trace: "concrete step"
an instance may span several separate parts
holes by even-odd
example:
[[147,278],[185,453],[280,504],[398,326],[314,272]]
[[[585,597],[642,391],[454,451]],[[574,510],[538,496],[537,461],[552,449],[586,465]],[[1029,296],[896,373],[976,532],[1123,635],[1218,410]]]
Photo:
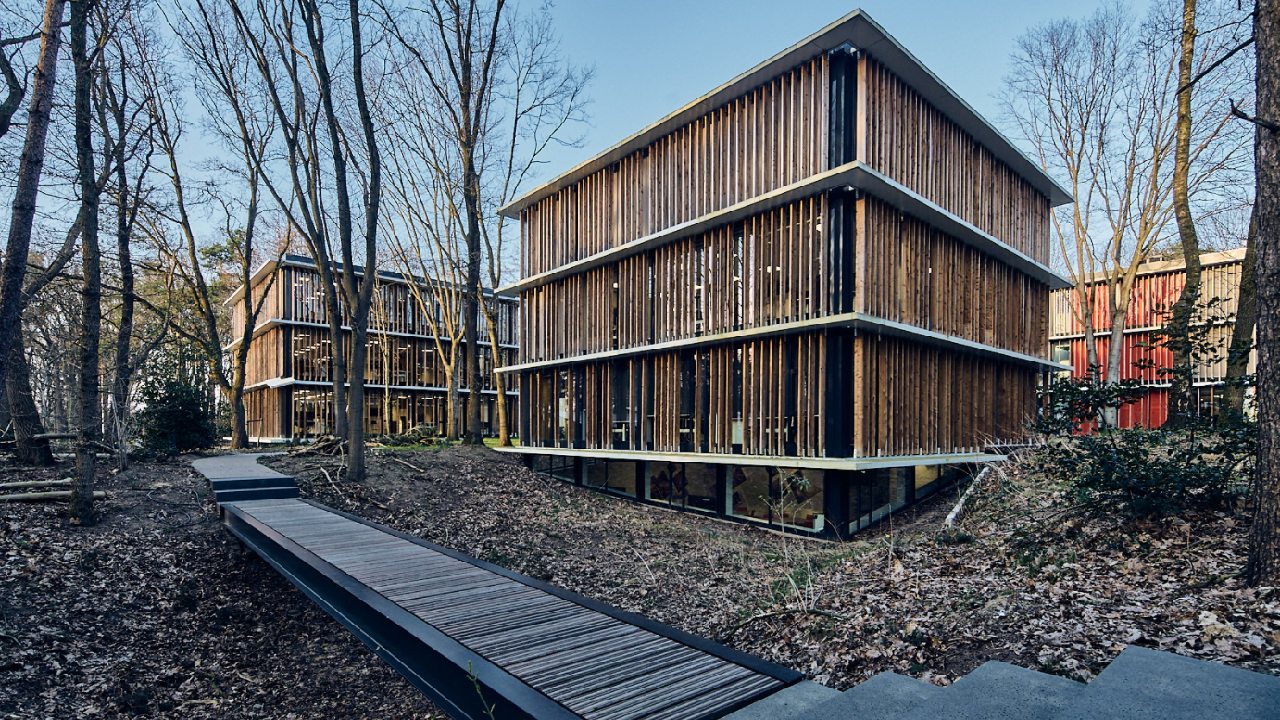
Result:
[[1125,718],[1129,720],[1204,720],[1220,718],[1224,720],[1273,720],[1280,716],[1280,678],[1178,655],[1130,645],[1086,687],[1086,691],[1059,717],[1063,720],[1095,720],[1103,718]]
[[793,717],[797,720],[890,720],[901,717],[906,712],[943,694],[943,689],[932,684],[886,671],[821,704],[802,711],[796,715],[775,715],[776,720]]
[[949,720],[1042,720],[1060,717],[1060,713],[1078,699],[1085,690],[1085,685],[1057,676],[1042,673],[1001,662],[992,661],[984,664],[967,675],[958,679],[941,693],[895,716],[900,720],[934,720],[945,717]]
[[803,681],[764,698],[744,708],[722,718],[722,720],[779,720],[790,718],[833,699],[842,697],[843,693],[811,681]]
[[279,486],[277,487],[264,487],[237,489],[222,491],[215,490],[215,501],[219,503],[253,500],[272,499],[291,499],[300,497],[299,491],[296,486]]
[[293,484],[293,477],[277,475],[231,479],[210,480],[210,485],[215,492],[238,489],[272,487],[281,487]]

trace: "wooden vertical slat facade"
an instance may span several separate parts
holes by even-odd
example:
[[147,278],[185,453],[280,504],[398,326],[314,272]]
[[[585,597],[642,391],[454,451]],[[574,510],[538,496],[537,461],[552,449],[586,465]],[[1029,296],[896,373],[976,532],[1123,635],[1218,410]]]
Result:
[[[513,286],[521,298],[519,382],[525,446],[654,454],[732,465],[734,457],[775,458],[782,466],[836,458],[936,458],[1022,442],[1036,405],[1035,388],[1049,356],[1049,211],[1048,179],[1019,175],[1016,149],[987,147],[975,139],[973,115],[957,121],[904,81],[876,52],[842,46],[758,71],[761,82],[742,84],[695,115],[680,114],[513,204],[521,223],[522,279]],[[916,205],[899,205],[902,193],[880,195],[826,179],[864,171],[905,189]],[[928,220],[911,208],[928,205]]]
[[[1159,427],[1168,419],[1170,377],[1163,370],[1172,366],[1172,351],[1161,344],[1155,334],[1164,326],[1167,311],[1178,301],[1185,283],[1185,267],[1180,259],[1171,261],[1156,260],[1139,266],[1126,315],[1120,367],[1121,378],[1136,380],[1148,388],[1142,400],[1121,409],[1117,420],[1121,427]],[[1216,402],[1220,400],[1237,306],[1244,249],[1202,254],[1201,298],[1206,305],[1194,320],[1203,329],[1207,353],[1196,366],[1193,379],[1198,412],[1216,412]],[[1075,288],[1052,291],[1049,316],[1050,332],[1048,344],[1055,360],[1071,363],[1073,377],[1085,377],[1089,369],[1084,334],[1086,316]],[[1111,346],[1110,330],[1111,316],[1105,280],[1098,279],[1088,285],[1097,298],[1091,320],[1097,339],[1098,355],[1105,365]],[[1256,349],[1250,355],[1249,373],[1255,371]]]
[[[245,400],[250,436],[266,438],[288,438],[329,433],[334,425],[329,357],[333,347],[318,273],[308,258],[287,255],[272,274],[264,271],[255,280],[255,296],[267,293],[247,359]],[[381,273],[371,313],[366,368],[366,431],[373,434],[403,432],[423,424],[443,431],[448,380],[427,317],[402,276]],[[520,333],[516,298],[503,298],[497,303],[497,335],[505,366],[517,361],[517,343]],[[478,390],[484,423],[496,430],[493,362],[490,356],[487,319],[480,317],[482,383]],[[508,388],[508,412],[515,424],[519,394],[515,388]],[[234,322],[243,323],[243,304],[236,293],[231,304]],[[350,360],[350,334],[344,331],[339,351]],[[472,394],[464,379],[461,387],[464,404]],[[451,338],[439,339],[448,353]],[[439,314],[439,308],[431,307],[425,311]]]

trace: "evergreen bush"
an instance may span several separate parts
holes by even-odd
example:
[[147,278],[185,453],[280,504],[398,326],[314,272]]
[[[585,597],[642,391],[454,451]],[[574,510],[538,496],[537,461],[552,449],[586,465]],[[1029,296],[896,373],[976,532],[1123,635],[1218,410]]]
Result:
[[136,415],[143,449],[160,456],[213,447],[218,443],[217,423],[207,379],[180,358],[165,358],[149,364],[140,386],[139,398],[145,407]]

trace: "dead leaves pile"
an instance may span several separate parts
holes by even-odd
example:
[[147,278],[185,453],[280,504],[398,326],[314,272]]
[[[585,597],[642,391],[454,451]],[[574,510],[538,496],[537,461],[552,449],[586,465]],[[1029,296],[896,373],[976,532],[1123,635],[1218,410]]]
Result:
[[[364,716],[395,718],[443,717],[413,688],[265,564],[249,553],[218,522],[203,479],[196,479],[188,466],[140,465],[123,477],[105,471],[98,482],[109,492],[96,526],[75,528],[65,521],[65,504],[0,506],[0,717],[43,718],[152,717],[229,718],[298,718]],[[0,477],[32,479],[45,471],[0,467]]]
[[613,498],[532,473],[505,456],[488,450],[397,451],[395,463],[380,452],[369,455],[370,480],[362,485],[326,481],[318,458],[273,460],[273,467],[301,476],[304,494],[483,559],[795,668],[828,685],[844,689],[887,669],[946,684],[992,658],[1087,681],[1128,644],[1134,643],[1265,672],[1280,673],[1280,595],[1275,590],[1243,588],[1238,576],[1245,559],[1246,518],[1228,513],[1205,513],[1136,524],[1074,519],[1060,512],[1066,501],[1061,490],[1034,480],[1034,467],[1007,468],[1003,477],[976,491],[961,525],[974,541],[948,545],[937,540],[942,518],[955,502],[955,493],[926,503],[925,517],[904,532],[884,527],[848,543],[816,542]]
[[[1034,467],[1014,468],[974,493],[952,545],[939,541],[938,529],[956,494],[927,500],[904,529],[903,516],[846,544],[813,541],[614,498],[531,473],[510,458],[483,449],[371,452],[369,482],[346,482],[334,457],[280,457],[270,463],[298,477],[304,495],[560,586],[804,671],[819,681],[842,689],[887,669],[946,684],[991,658],[1087,680],[1130,642],[1270,673],[1280,672],[1280,596],[1274,588],[1250,589],[1241,585],[1248,519],[1243,513],[1198,513],[1143,524],[1074,518],[1062,490],[1036,480]],[[223,529],[190,468],[176,465],[141,466],[126,477],[104,474],[103,522],[87,529],[67,525],[60,505],[0,506],[0,717],[191,717],[196,718],[439,717],[422,696]],[[1,479],[46,479],[41,472],[0,467]]]

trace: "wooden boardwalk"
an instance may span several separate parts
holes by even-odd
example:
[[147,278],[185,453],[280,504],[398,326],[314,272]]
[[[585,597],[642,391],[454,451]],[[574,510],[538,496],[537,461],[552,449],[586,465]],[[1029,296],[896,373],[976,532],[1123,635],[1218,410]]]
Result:
[[802,680],[799,673],[373,523],[312,502],[294,499],[257,499],[222,503],[223,520],[242,540],[361,639],[454,718],[485,718],[490,706],[496,718],[555,718],[593,720],[712,720]]

